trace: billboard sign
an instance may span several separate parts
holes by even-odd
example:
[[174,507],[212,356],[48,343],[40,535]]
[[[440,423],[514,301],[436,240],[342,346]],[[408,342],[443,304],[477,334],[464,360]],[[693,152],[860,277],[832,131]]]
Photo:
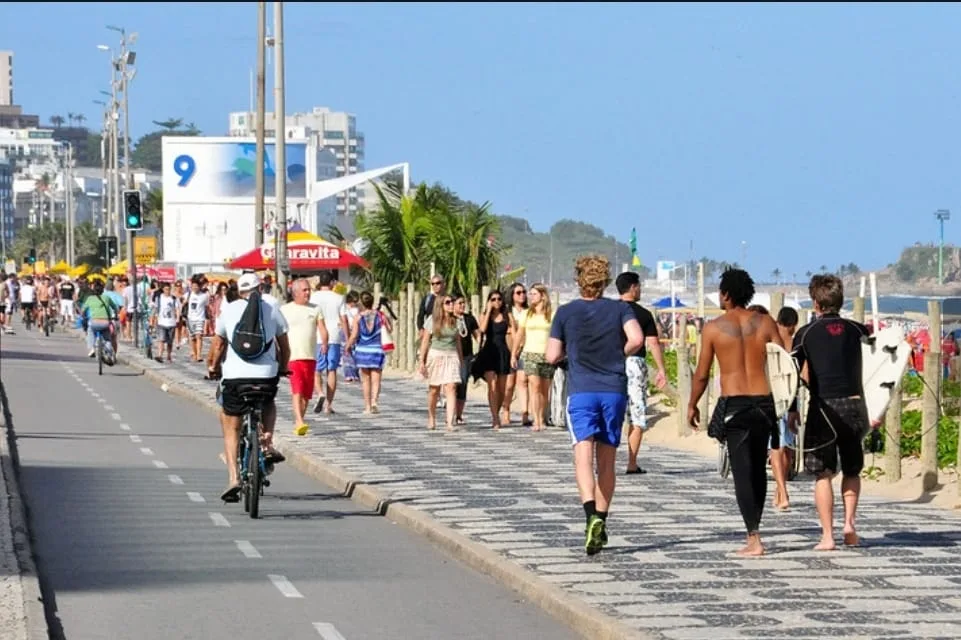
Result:
[[[252,139],[240,138],[166,137],[162,139],[163,177],[163,190],[165,203],[211,203],[244,200],[252,201],[255,195],[256,175],[256,144]],[[307,141],[286,142],[286,158],[287,198],[304,200],[307,196]],[[275,193],[276,149],[272,141],[265,145],[264,167],[265,177],[265,198],[273,198]]]

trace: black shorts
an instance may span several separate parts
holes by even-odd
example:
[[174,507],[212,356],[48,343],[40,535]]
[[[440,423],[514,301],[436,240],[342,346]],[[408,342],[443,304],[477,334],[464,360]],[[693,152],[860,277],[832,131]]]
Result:
[[272,404],[276,395],[279,384],[279,376],[269,379],[225,379],[221,381],[219,402],[225,414],[232,417],[241,417],[248,408],[239,392],[242,387],[249,385],[260,385],[264,390],[259,394],[264,398],[265,404]]
[[45,310],[49,309],[49,300],[42,300],[44,301],[39,301],[39,304],[40,308]]
[[870,430],[870,422],[863,397],[851,398],[812,399],[806,420],[804,439],[804,457],[805,467],[808,472],[817,475],[826,472],[834,474],[840,470],[845,477],[857,477],[864,468],[863,440]]
[[35,305],[35,303],[31,302],[21,302],[20,305],[21,309],[25,312],[29,311],[33,312]]

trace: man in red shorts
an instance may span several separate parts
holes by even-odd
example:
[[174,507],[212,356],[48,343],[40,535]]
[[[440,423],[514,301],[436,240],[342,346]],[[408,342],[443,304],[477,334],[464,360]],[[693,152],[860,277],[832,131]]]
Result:
[[294,421],[294,433],[299,436],[307,435],[308,426],[305,422],[305,412],[314,390],[314,381],[315,359],[319,335],[321,352],[326,354],[329,337],[326,325],[318,307],[309,303],[310,287],[307,279],[298,279],[291,286],[293,301],[282,306],[281,311],[289,326],[288,337],[291,352],[289,365]]

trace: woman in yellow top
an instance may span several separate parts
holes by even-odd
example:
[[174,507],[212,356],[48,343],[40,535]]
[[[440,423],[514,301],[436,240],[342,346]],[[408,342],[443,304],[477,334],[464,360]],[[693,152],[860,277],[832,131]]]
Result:
[[545,427],[545,410],[548,405],[548,396],[556,367],[547,363],[545,356],[553,315],[546,285],[538,283],[529,288],[529,308],[520,318],[517,335],[512,347],[512,367],[515,367],[519,357],[523,359],[525,372],[528,378],[528,386],[530,401],[530,410],[534,423],[532,431],[542,431]]

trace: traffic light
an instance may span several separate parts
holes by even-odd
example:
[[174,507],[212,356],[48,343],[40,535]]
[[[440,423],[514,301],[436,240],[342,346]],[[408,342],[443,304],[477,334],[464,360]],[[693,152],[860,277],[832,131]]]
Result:
[[98,238],[98,254],[106,265],[112,265],[112,259],[117,257],[118,251],[118,240],[116,236],[102,236]]
[[32,248],[31,248],[27,259],[27,263],[32,265],[36,263],[36,249]]
[[128,231],[137,231],[143,229],[143,215],[141,198],[141,194],[139,190],[126,190],[123,194],[124,198],[125,212],[125,221],[124,228]]

